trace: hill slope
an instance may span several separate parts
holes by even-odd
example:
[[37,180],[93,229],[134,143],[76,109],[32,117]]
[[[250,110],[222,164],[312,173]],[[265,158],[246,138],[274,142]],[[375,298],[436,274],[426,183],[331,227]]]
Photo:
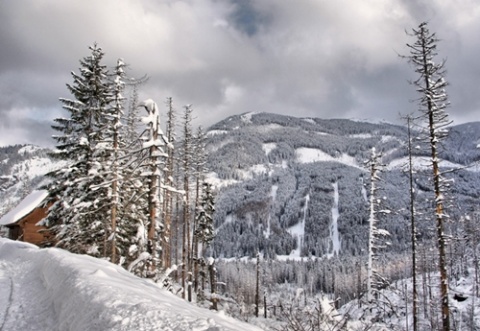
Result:
[[[381,152],[386,166],[382,176],[382,193],[385,207],[395,212],[381,220],[380,226],[392,233],[390,251],[395,252],[405,251],[409,247],[408,178],[403,169],[407,159],[406,145],[406,127],[384,123],[371,123],[340,119],[299,118],[265,113],[247,113],[230,117],[210,127],[207,134],[208,167],[210,171],[208,178],[217,188],[215,221],[217,234],[213,247],[215,257],[254,256],[257,251],[263,251],[267,257],[297,258],[303,256],[328,257],[334,255],[362,256],[367,248],[368,209],[367,198],[369,175],[364,166],[372,147]],[[48,157],[49,150],[31,146],[18,145],[0,148],[0,215],[9,210],[27,193],[40,185],[46,173],[62,165]],[[443,170],[471,164],[480,159],[480,122],[453,126],[441,152]],[[448,174],[453,181],[451,201],[455,208],[448,210],[452,219],[457,219],[471,210],[479,197],[480,177],[476,167]],[[416,169],[415,186],[419,210],[425,209],[432,201],[428,148],[415,149],[414,164]],[[419,223],[420,239],[432,237],[432,219],[425,218]]]
[[[382,183],[385,208],[395,211],[381,222],[380,226],[392,233],[390,251],[404,251],[409,246],[408,179],[402,168],[406,162],[406,128],[386,123],[375,124],[348,120],[325,120],[313,118],[299,118],[263,113],[250,113],[230,117],[212,126],[208,132],[209,180],[218,186],[215,221],[218,235],[213,246],[216,256],[232,257],[239,256],[254,256],[259,249],[269,256],[304,256],[359,255],[366,251],[368,208],[366,193],[369,176],[363,164],[368,160],[372,146],[383,154],[383,161],[386,165]],[[443,169],[456,168],[479,160],[480,123],[470,123],[453,127],[441,153]],[[475,168],[456,172],[450,175],[454,181],[452,199],[459,208],[450,210],[451,216],[456,216],[472,207],[472,201],[479,196],[478,186],[479,178]],[[430,189],[429,151],[427,146],[415,151],[416,184],[417,200],[422,202],[419,208],[426,208],[433,195]],[[424,219],[419,225],[422,237],[431,237],[432,222]]]

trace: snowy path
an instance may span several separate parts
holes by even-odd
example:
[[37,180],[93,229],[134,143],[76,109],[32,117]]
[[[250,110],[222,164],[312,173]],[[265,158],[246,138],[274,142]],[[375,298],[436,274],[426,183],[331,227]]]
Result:
[[14,263],[2,261],[0,264],[0,307],[2,307],[0,318],[0,331],[15,330],[23,330],[27,331],[32,330],[55,330],[56,319],[54,314],[45,298],[42,294],[44,287],[39,278],[35,276],[32,264],[23,261],[18,263]]
[[13,282],[11,276],[7,274],[6,270],[7,268],[7,264],[3,262],[0,262],[0,331],[6,330],[5,325],[7,316],[9,316],[9,310],[11,306],[13,291],[12,293]]
[[83,255],[75,255],[59,249],[39,249],[32,245],[0,238],[0,331],[128,331],[148,331],[152,330],[177,331],[187,330],[202,331],[242,330],[247,331],[260,330],[254,326],[240,322],[222,314],[197,307],[158,287],[155,283],[135,277],[123,269],[108,262]]

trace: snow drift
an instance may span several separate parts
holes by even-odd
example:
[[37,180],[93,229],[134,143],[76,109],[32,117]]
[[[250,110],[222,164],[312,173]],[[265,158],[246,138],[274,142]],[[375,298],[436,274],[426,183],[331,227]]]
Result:
[[76,255],[57,248],[40,249],[33,245],[0,238],[0,330],[56,330],[60,331],[79,330],[176,330],[214,331],[227,330],[258,330],[254,326],[237,321],[220,313],[200,308],[186,302],[148,280],[139,278],[129,273],[120,267],[107,262],[84,255]]

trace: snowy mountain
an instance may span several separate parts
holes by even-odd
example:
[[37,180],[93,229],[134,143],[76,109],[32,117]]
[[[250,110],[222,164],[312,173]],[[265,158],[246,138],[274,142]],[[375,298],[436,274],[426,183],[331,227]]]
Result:
[[[369,180],[369,175],[364,165],[373,146],[383,155],[382,161],[385,165],[381,183],[385,206],[394,212],[382,220],[382,226],[393,234],[389,251],[398,252],[404,251],[409,247],[408,202],[408,178],[404,170],[407,159],[407,132],[405,127],[384,123],[378,124],[346,120],[326,120],[314,118],[299,118],[262,113],[249,113],[230,117],[211,127],[208,133],[209,141],[207,146],[210,170],[209,179],[218,189],[216,219],[217,235],[214,248],[216,256],[230,257],[241,256],[254,256],[258,249],[270,257],[279,256],[291,258],[298,256],[328,257],[337,254],[345,256],[363,255],[367,248],[368,207],[365,188]],[[441,169],[454,169],[472,164],[480,159],[480,123],[476,122],[452,127],[441,154],[443,160]],[[480,195],[477,189],[480,177],[475,166],[464,170],[460,170],[448,175],[454,180],[452,201],[461,208],[453,208],[449,211],[452,216],[459,216],[473,206],[471,201]],[[431,171],[429,167],[429,146],[415,150],[413,160],[417,194],[417,199],[421,201],[419,208],[426,208],[432,196],[428,183]],[[419,226],[422,237],[431,237],[431,222],[425,219]]]
[[[299,118],[265,113],[247,113],[230,117],[210,127],[207,133],[208,179],[217,189],[215,220],[217,235],[213,248],[215,256],[229,258],[255,255],[258,250],[263,251],[265,256],[283,258],[343,256],[357,256],[366,251],[367,217],[366,187],[369,179],[364,163],[368,160],[372,146],[383,154],[384,171],[382,184],[386,207],[396,212],[383,220],[382,226],[392,234],[390,250],[394,252],[404,251],[409,247],[408,218],[406,214],[408,178],[404,171],[407,159],[405,127],[386,123],[372,123],[342,119]],[[48,156],[49,150],[33,146],[16,145],[0,148],[0,187],[1,215],[13,208],[18,201],[44,181],[44,174],[62,165]],[[443,170],[472,164],[480,159],[480,122],[453,126],[441,152]],[[459,216],[472,207],[472,201],[480,195],[477,189],[480,177],[475,166],[452,174],[454,204],[460,206],[449,211],[452,216]],[[430,175],[428,148],[415,149],[414,162],[418,200],[427,205],[431,194],[428,182]],[[419,225],[422,237],[431,238],[431,223],[426,221]]]
[[14,331],[42,330],[59,331],[155,330],[238,331],[247,331],[260,330],[252,325],[240,322],[219,313],[200,308],[181,299],[150,281],[136,277],[122,268],[111,263],[84,255],[76,255],[56,248],[40,249],[33,245],[0,238],[0,329]]

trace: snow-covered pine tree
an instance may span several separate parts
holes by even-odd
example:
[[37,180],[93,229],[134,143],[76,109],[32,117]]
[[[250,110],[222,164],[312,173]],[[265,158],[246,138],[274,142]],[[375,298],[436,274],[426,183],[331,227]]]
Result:
[[80,63],[80,75],[72,72],[73,84],[66,84],[74,99],[60,99],[64,109],[69,113],[69,117],[55,119],[56,124],[52,126],[60,134],[53,136],[57,143],[55,157],[69,162],[69,166],[48,174],[52,179],[52,183],[48,187],[51,200],[55,202],[49,211],[45,224],[50,227],[56,237],[57,245],[74,252],[90,254],[96,256],[100,256],[106,252],[106,237],[110,230],[110,224],[97,215],[105,212],[99,203],[100,199],[108,195],[107,188],[98,188],[99,180],[97,173],[99,168],[98,156],[101,152],[101,143],[104,139],[104,130],[109,121],[107,117],[109,103],[112,95],[111,86],[108,81],[108,72],[102,61],[104,53],[95,43],[90,49],[91,55],[82,59]]
[[419,76],[413,83],[420,94],[419,105],[420,112],[424,115],[427,134],[430,147],[433,176],[433,184],[435,199],[435,208],[436,228],[438,244],[439,260],[442,327],[443,331],[450,331],[450,313],[448,295],[448,280],[446,254],[446,244],[447,240],[444,230],[444,220],[447,216],[444,209],[446,187],[444,178],[439,168],[438,147],[447,134],[446,127],[451,124],[445,110],[448,105],[448,98],[445,89],[447,83],[444,77],[444,60],[437,65],[433,60],[437,53],[437,46],[438,40],[435,34],[430,32],[425,21],[419,25],[418,29],[413,29],[412,35],[417,40],[412,44],[407,44],[410,50],[410,55],[406,57],[414,67],[416,72]]
[[143,165],[144,169],[141,175],[146,179],[148,187],[148,216],[147,233],[148,243],[147,252],[149,255],[147,260],[150,272],[149,277],[156,277],[160,263],[162,247],[161,246],[161,233],[163,230],[163,224],[161,218],[161,208],[162,204],[160,192],[160,188],[164,185],[163,182],[162,172],[165,164],[165,160],[168,155],[165,151],[165,147],[168,146],[168,142],[160,126],[160,114],[156,103],[152,99],[147,99],[140,104],[146,109],[148,115],[141,120],[147,125],[142,137],[143,142],[142,147],[143,151],[148,151],[148,157]]
[[[213,215],[215,211],[215,201],[212,189],[212,184],[203,181],[203,187],[202,194],[199,205],[196,210],[196,225],[195,236],[199,244],[205,245],[209,245],[213,240],[215,236],[214,227],[214,222]],[[200,248],[199,253],[200,257],[202,253]]]
[[194,291],[198,292],[199,280],[200,266],[205,265],[204,254],[204,250],[213,240],[215,236],[214,222],[213,215],[215,210],[213,193],[211,184],[203,181],[203,188],[201,191],[202,195],[196,208],[195,213],[194,245],[193,250],[194,276]]

